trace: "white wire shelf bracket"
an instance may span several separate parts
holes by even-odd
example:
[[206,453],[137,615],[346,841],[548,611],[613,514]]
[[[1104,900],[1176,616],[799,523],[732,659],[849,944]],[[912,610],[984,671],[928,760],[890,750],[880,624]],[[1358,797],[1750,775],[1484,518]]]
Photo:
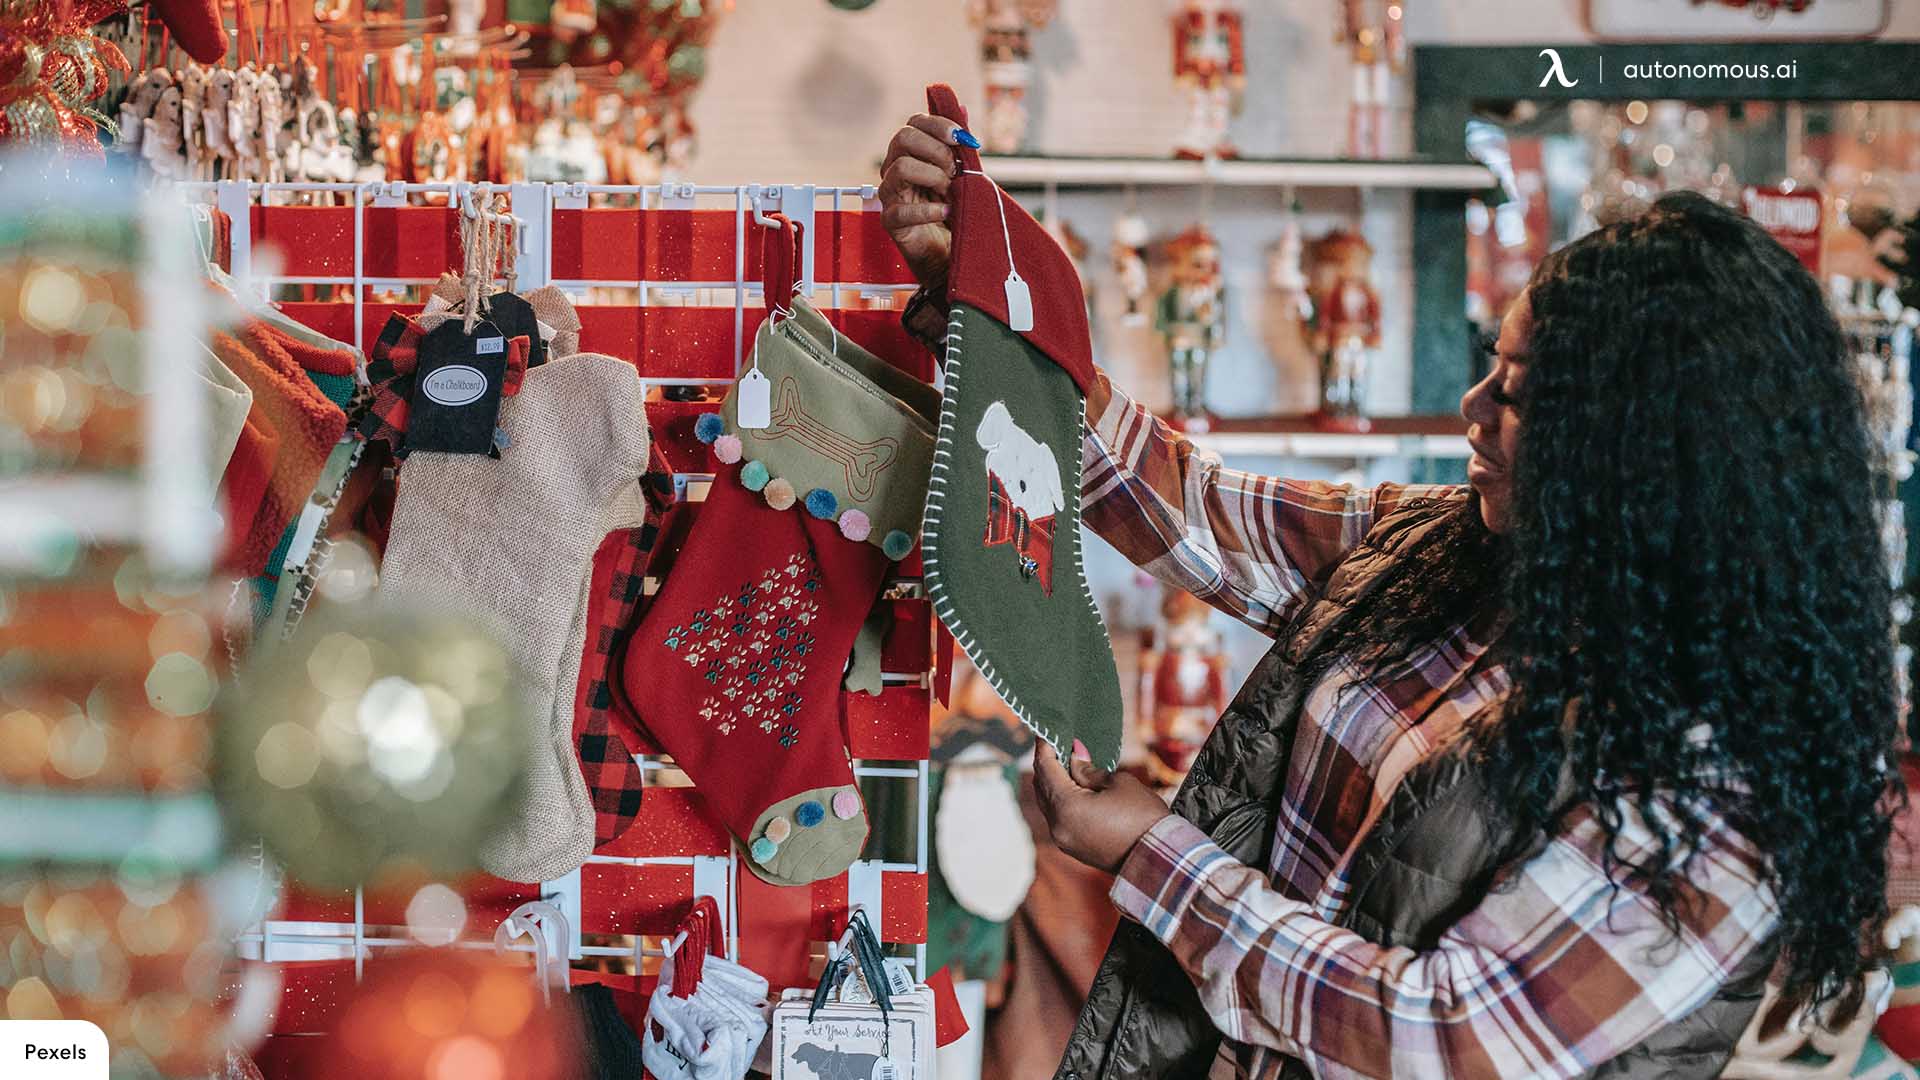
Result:
[[1148,158],[989,156],[982,159],[982,169],[1004,187],[1091,187],[1213,184],[1219,186],[1293,188],[1366,188],[1477,191],[1493,187],[1496,181],[1490,170],[1476,163],[1411,160],[1341,160],[1321,159],[1196,161]]

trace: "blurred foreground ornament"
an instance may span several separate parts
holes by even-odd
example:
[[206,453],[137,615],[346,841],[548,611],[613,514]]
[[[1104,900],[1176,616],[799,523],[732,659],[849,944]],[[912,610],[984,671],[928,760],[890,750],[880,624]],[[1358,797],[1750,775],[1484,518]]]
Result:
[[238,833],[257,833],[290,876],[317,888],[350,888],[396,872],[452,876],[475,869],[477,845],[497,826],[528,760],[528,736],[514,707],[507,656],[497,643],[461,623],[389,613],[349,615],[329,608],[312,612],[292,641],[267,645],[251,655],[235,689],[221,699],[215,762],[216,787]]
[[94,160],[104,157],[96,129],[115,126],[95,105],[109,90],[111,75],[131,76],[130,66],[118,48],[96,36],[91,28],[102,19],[126,10],[124,0],[70,0],[66,4],[42,0],[0,0],[0,145],[23,144]]
[[328,1076],[350,1076],[360,1080],[481,1080],[553,1080],[578,1075],[579,1050],[573,1032],[574,1014],[563,1008],[547,1009],[530,966],[452,949],[418,949],[368,965],[365,979],[343,1013],[320,1058],[327,1063]]

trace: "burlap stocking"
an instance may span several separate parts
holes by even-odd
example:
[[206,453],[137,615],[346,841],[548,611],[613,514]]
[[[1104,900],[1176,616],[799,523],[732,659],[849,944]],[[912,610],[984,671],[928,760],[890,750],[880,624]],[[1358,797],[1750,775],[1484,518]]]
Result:
[[529,370],[518,394],[502,402],[499,424],[510,440],[500,459],[422,451],[410,456],[402,473],[383,573],[382,593],[389,601],[482,620],[500,635],[514,661],[518,685],[536,759],[513,819],[481,852],[482,866],[502,879],[531,882],[555,879],[580,866],[594,846],[595,814],[573,749],[573,713],[581,663],[593,554],[609,532],[643,523],[639,479],[647,467],[649,443],[641,386],[633,365],[613,357],[583,354]]

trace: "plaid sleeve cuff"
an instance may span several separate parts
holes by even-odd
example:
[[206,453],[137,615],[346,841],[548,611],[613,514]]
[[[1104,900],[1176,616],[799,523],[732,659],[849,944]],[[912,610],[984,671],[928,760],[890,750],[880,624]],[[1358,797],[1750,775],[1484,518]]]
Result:
[[1123,915],[1141,924],[1163,942],[1170,944],[1201,884],[1218,867],[1237,863],[1235,859],[1211,840],[1204,831],[1177,814],[1169,814],[1142,836],[1122,865],[1109,897]]

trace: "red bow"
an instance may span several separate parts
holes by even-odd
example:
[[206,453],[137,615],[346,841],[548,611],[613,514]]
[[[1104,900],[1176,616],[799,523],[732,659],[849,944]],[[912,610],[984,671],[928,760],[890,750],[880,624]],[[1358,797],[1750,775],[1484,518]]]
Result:
[[990,476],[988,516],[983,544],[987,547],[1012,545],[1017,555],[1022,578],[1031,580],[1037,577],[1045,595],[1051,597],[1054,527],[1054,515],[1033,519],[1023,510],[1015,506],[999,476]]

